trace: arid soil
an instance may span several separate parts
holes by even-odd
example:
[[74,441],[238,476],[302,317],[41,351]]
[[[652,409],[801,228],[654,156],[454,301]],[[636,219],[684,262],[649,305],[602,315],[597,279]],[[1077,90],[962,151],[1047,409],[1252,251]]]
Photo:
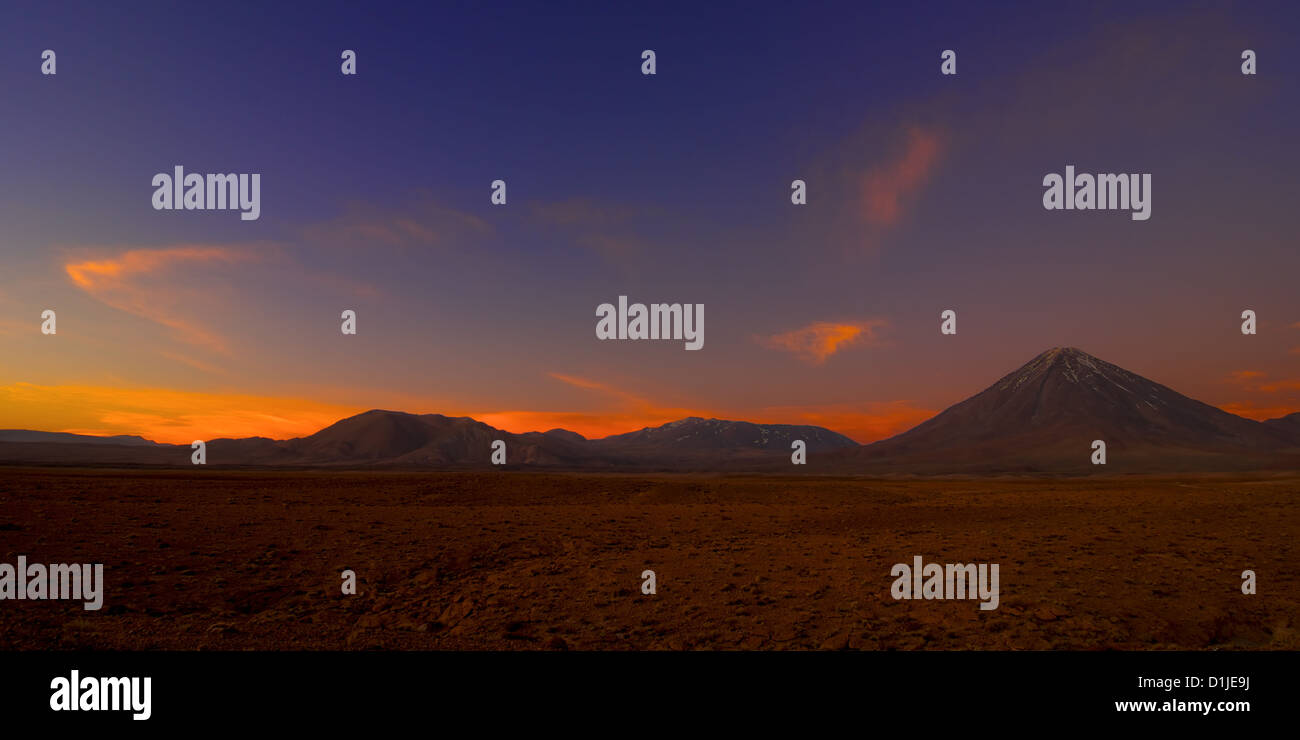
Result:
[[[1300,474],[1097,479],[1001,478],[895,480],[809,477],[406,472],[105,471],[0,467],[0,562],[104,562],[107,593],[102,611],[84,611],[80,602],[0,601],[0,649],[471,649],[1288,649],[1300,649]],[[891,567],[916,555],[928,562],[999,562],[1001,605],[981,612],[976,601],[897,601],[890,597]],[[340,593],[340,573],[349,568],[360,576],[357,596]],[[1241,594],[1241,572],[1256,571],[1259,594]],[[657,595],[641,593],[641,572],[657,572]]]

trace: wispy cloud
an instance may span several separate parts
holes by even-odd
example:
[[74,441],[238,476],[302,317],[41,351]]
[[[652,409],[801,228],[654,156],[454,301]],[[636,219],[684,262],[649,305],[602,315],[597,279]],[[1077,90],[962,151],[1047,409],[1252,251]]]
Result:
[[821,364],[846,346],[872,344],[877,338],[878,330],[888,324],[880,318],[856,322],[838,322],[820,321],[792,331],[757,338],[758,342],[767,348],[790,352],[813,364]]
[[1300,379],[1290,378],[1267,380],[1269,373],[1253,370],[1232,371],[1226,380],[1238,387],[1243,392],[1263,400],[1248,400],[1218,405],[1222,410],[1251,419],[1262,420],[1281,417],[1300,410],[1300,401],[1294,396],[1284,395],[1300,390]]
[[144,318],[171,329],[176,339],[223,353],[227,351],[226,340],[189,315],[184,304],[188,294],[185,278],[194,276],[196,270],[207,269],[214,263],[229,264],[259,260],[253,249],[200,245],[182,245],[155,249],[130,249],[108,257],[67,261],[63,267],[73,285],[110,307]]
[[1257,390],[1267,393],[1275,393],[1287,391],[1300,391],[1300,379],[1285,379],[1267,383],[1263,383],[1258,386]]
[[491,236],[495,231],[490,224],[477,216],[442,205],[429,196],[422,196],[412,204],[389,208],[360,202],[349,203],[342,214],[326,221],[305,227],[301,233],[308,246],[358,248],[390,247],[401,248],[451,246]]
[[563,200],[533,202],[528,209],[533,220],[544,226],[563,231],[572,243],[590,250],[603,258],[607,263],[628,269],[656,253],[655,245],[639,234],[637,221],[656,211],[653,207],[641,206],[635,207],[619,203],[608,202],[585,196],[578,196]]
[[893,226],[901,220],[908,202],[930,179],[941,157],[943,149],[943,140],[938,132],[914,126],[907,129],[903,149],[893,160],[872,168],[865,173],[862,183],[863,215],[868,222],[877,226]]
[[1265,382],[1264,380],[1267,376],[1266,372],[1249,370],[1232,371],[1229,376],[1230,381],[1252,392],[1269,393],[1275,393],[1300,390],[1300,379],[1282,379]]
[[180,363],[207,373],[223,375],[228,373],[224,369],[215,365],[187,355],[163,350],[158,352],[160,355],[175,362]]

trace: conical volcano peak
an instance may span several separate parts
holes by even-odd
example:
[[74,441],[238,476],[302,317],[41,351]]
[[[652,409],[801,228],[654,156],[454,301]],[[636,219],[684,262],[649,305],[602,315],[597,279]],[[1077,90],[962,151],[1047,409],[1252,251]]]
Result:
[[891,465],[921,467],[932,465],[941,470],[1000,469],[1045,470],[1092,469],[1087,452],[1094,440],[1104,440],[1111,451],[1123,451],[1122,461],[1136,470],[1146,466],[1206,466],[1206,460],[1216,459],[1215,465],[1242,465],[1295,446],[1285,425],[1268,425],[1239,417],[1182,395],[1163,385],[1073,347],[1055,347],[1041,353],[989,387],[901,435],[864,447],[859,456]]
[[1119,369],[1119,368],[1077,348],[1071,347],[1050,349],[1053,361],[1068,367],[1083,367],[1097,370],[1103,367]]
[[999,390],[1015,389],[1031,381],[1040,380],[1046,376],[1061,376],[1069,383],[1079,383],[1090,377],[1102,377],[1113,383],[1141,380],[1138,376],[1074,347],[1055,347],[1041,353],[1020,368],[1001,379],[994,387]]
[[1055,347],[1041,353],[1031,362],[1041,361],[1049,363],[1083,364],[1088,365],[1108,364],[1092,355],[1075,347]]

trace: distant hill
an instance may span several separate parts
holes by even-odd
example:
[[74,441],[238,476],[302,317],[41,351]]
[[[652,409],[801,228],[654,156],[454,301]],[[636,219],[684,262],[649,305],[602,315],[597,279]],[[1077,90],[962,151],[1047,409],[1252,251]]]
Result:
[[793,440],[805,440],[809,453],[859,447],[858,442],[822,427],[778,424],[758,424],[747,422],[691,417],[657,427],[648,427],[638,431],[606,437],[595,442],[602,448],[626,450],[691,451],[743,449],[752,450],[781,450],[789,454]]
[[340,421],[312,435],[282,443],[300,464],[336,465],[340,464],[441,465],[490,465],[492,441],[500,439],[507,443],[507,462],[511,464],[555,465],[576,465],[589,458],[580,443],[558,435],[536,433],[514,434],[500,430],[468,417],[449,417],[437,414],[417,415],[393,411],[373,410]]
[[582,443],[588,441],[583,435],[567,430],[559,428],[548,430],[543,434],[576,443]]
[[128,435],[104,436],[96,436],[57,432],[48,432],[14,429],[0,430],[0,442],[56,443],[71,444],[145,445],[155,445],[156,443],[138,436]]
[[[763,459],[773,464],[789,460],[791,440],[805,439],[810,453],[858,446],[851,439],[819,427],[779,425],[692,418],[594,441],[562,428],[514,435],[468,417],[372,410],[339,421],[311,435],[287,440],[274,440],[264,437],[207,440],[208,465],[327,467],[478,467],[490,465],[493,440],[506,441],[507,464],[580,469],[697,470],[740,469]],[[42,439],[46,433],[29,432],[12,443],[0,442],[0,461],[81,464],[190,465],[190,446],[151,444],[139,450],[105,440],[92,449],[84,444],[56,445]]]
[[1265,420],[1264,423],[1289,435],[1294,439],[1300,440],[1300,412],[1296,412],[1279,418]]

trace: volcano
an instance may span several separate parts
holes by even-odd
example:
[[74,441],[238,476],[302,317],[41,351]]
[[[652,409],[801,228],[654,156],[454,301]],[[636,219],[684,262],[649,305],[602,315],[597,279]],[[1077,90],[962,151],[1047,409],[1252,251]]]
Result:
[[[1230,414],[1074,348],[1057,348],[1045,351],[983,391],[902,434],[839,455],[836,462],[865,471],[893,469],[919,473],[1010,472],[1168,472],[1202,470],[1233,470],[1296,465],[1300,442],[1284,425],[1262,423]],[[1107,443],[1107,465],[1091,464],[1093,440]]]

